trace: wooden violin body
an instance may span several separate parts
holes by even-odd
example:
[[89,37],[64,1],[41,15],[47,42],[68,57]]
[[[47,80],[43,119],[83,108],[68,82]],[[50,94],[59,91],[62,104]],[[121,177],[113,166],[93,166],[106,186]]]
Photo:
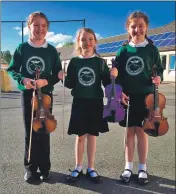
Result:
[[[51,100],[50,96],[42,93],[40,88],[37,88],[37,94],[33,97],[32,102],[34,105],[35,117],[34,117],[32,126],[34,131],[36,132],[40,132],[42,128],[47,130],[45,132],[49,133],[53,132],[56,128],[57,124],[57,122],[54,117],[54,115],[51,115],[50,111],[51,107]],[[37,77],[38,79],[38,76]]]
[[163,114],[162,110],[165,108],[166,100],[165,96],[163,94],[159,93],[158,95],[159,99],[158,105],[160,105],[156,108],[154,107],[155,103],[154,102],[154,94],[150,94],[146,97],[145,101],[147,106],[148,111],[149,109],[148,117],[145,119],[143,127],[144,130],[148,135],[158,137],[156,136],[161,136],[166,134],[169,128],[168,121],[167,123],[167,118],[163,116]]
[[158,92],[158,86],[154,85],[154,94],[150,94],[146,96],[145,100],[146,108],[148,109],[148,113],[147,118],[145,118],[143,125],[144,132],[146,132],[149,136],[153,136],[155,137],[165,135],[168,131],[169,127],[168,123],[167,118],[163,116],[163,109],[165,108],[166,100],[165,96],[162,94]]

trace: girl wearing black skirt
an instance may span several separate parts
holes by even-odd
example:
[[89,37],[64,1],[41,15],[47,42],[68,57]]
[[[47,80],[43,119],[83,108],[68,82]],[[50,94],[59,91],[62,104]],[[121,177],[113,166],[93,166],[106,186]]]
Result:
[[[118,74],[117,83],[121,85],[123,89],[122,101],[126,106],[128,99],[130,104],[129,111],[129,116],[128,125],[126,130],[125,141],[125,166],[123,171],[120,177],[122,183],[129,184],[131,180],[133,171],[133,165],[135,146],[135,136],[136,136],[139,161],[138,168],[138,180],[139,184],[144,185],[149,182],[148,177],[147,167],[148,141],[148,135],[144,132],[143,127],[143,122],[147,114],[145,102],[145,99],[148,94],[154,93],[154,84],[158,86],[163,79],[163,67],[161,63],[160,55],[157,47],[153,43],[147,36],[149,21],[148,17],[144,12],[137,11],[130,14],[126,22],[126,26],[129,36],[129,41],[119,49],[115,59],[117,70],[118,68]],[[127,115],[124,120],[119,123],[122,127],[126,127]],[[155,67],[157,73],[157,77],[153,77],[153,68]]]
[[[68,177],[68,181],[76,181],[78,177],[83,174],[82,167],[84,148],[84,142],[87,137],[87,144],[88,166],[86,174],[88,178],[95,182],[100,182],[100,177],[94,168],[95,155],[96,149],[96,138],[99,134],[99,132],[104,133],[109,131],[107,122],[103,118],[103,91],[101,87],[101,83],[105,86],[110,83],[110,74],[115,77],[117,76],[117,69],[113,68],[110,72],[107,65],[96,53],[96,46],[97,40],[95,34],[91,29],[87,28],[83,28],[78,31],[76,39],[76,47],[77,57],[72,58],[68,66],[67,73],[65,80],[65,87],[72,89],[71,93],[74,98],[73,99],[71,115],[68,131],[69,135],[73,134],[77,134],[76,141],[75,150],[76,164],[75,168]],[[63,79],[63,70],[58,75],[59,79]]]

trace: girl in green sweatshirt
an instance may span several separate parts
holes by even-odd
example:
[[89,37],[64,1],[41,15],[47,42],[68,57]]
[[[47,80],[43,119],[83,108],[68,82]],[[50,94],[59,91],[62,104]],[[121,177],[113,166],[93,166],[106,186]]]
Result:
[[[78,56],[71,59],[67,70],[67,74],[65,80],[65,86],[71,89],[71,93],[74,98],[73,99],[71,115],[68,132],[69,135],[76,134],[76,142],[75,151],[76,163],[75,168],[68,177],[68,181],[76,181],[79,176],[83,174],[82,167],[83,163],[83,159],[84,147],[85,139],[87,139],[87,147],[88,165],[86,174],[89,179],[95,182],[99,182],[101,178],[100,177],[97,172],[94,168],[94,164],[96,148],[96,138],[99,134],[99,132],[103,133],[109,131],[107,122],[103,118],[103,91],[101,86],[101,82],[105,86],[110,83],[110,72],[108,67],[105,63],[103,59],[96,55],[96,46],[97,40],[95,34],[91,29],[87,28],[79,29],[77,36],[76,49]],[[111,71],[111,75],[117,77],[117,71],[118,70],[114,69]],[[63,79],[63,72],[61,71],[58,75],[60,79]]]
[[[40,180],[47,180],[49,177],[49,173],[51,164],[50,159],[50,135],[47,133],[38,133],[34,131],[32,133],[31,151],[29,148],[30,132],[31,124],[31,115],[32,109],[31,102],[35,83],[37,88],[41,88],[41,92],[50,96],[52,103],[53,99],[52,92],[55,84],[59,81],[58,77],[58,73],[61,69],[61,63],[56,49],[51,45],[46,42],[45,37],[49,27],[49,22],[46,16],[41,12],[35,12],[30,14],[27,22],[29,31],[30,31],[30,36],[28,41],[19,45],[16,49],[9,67],[7,71],[11,75],[13,79],[17,81],[18,87],[21,91],[22,107],[23,111],[23,115],[25,127],[25,147],[24,164],[26,171],[24,178],[25,182],[31,182],[37,178],[37,169],[39,169],[41,173]],[[35,81],[35,72],[36,68],[40,69],[40,78]],[[28,163],[28,154],[30,150],[31,152],[31,157]]]
[[[124,45],[121,48],[118,52],[115,60],[118,73],[117,82],[121,85],[123,89],[123,94],[122,101],[126,106],[128,99],[130,104],[129,111],[129,120],[128,125],[126,130],[125,141],[125,169],[122,173],[120,177],[123,183],[129,183],[132,174],[135,143],[135,134],[137,138],[137,146],[139,159],[138,174],[138,179],[140,184],[144,184],[148,183],[148,176],[146,164],[148,149],[148,135],[144,131],[142,127],[142,123],[146,115],[145,100],[146,95],[154,92],[154,87],[153,83],[159,85],[163,78],[163,68],[161,64],[160,56],[157,48],[153,45],[152,41],[148,38],[146,34],[148,29],[149,22],[148,17],[143,13],[138,11],[131,14],[128,18],[126,23],[126,27],[129,34],[129,41]],[[152,69],[154,65],[156,65],[157,77],[152,77]],[[121,126],[126,127],[126,117],[125,120],[119,123]]]

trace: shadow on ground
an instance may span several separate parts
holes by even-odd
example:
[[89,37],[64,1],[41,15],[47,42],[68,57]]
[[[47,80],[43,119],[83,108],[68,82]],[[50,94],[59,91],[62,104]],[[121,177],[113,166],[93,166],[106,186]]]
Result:
[[[84,176],[79,178],[79,180],[75,183],[69,183],[67,180],[67,175],[62,173],[56,172],[51,171],[51,179],[47,181],[47,184],[53,184],[60,183],[68,185],[86,190],[95,192],[103,194],[127,193],[136,193],[134,194],[141,193],[165,193],[170,194],[175,193],[175,181],[155,176],[150,175],[149,178],[149,184],[142,186],[138,184],[137,175],[138,174],[133,174],[133,176],[130,184],[129,185],[125,185],[121,183],[119,179],[114,179],[102,176],[102,180],[101,183],[97,184],[93,183],[84,175]],[[33,184],[41,184],[37,182]]]

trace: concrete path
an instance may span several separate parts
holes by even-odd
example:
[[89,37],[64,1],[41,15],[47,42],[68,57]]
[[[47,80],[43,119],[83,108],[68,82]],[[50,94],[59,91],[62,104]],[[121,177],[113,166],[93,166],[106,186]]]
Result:
[[[65,89],[65,98],[64,95],[64,90],[62,84],[57,84],[54,94],[54,114],[58,122],[57,130],[51,134],[51,160],[52,164],[51,171],[52,179],[46,183],[37,182],[34,184],[28,184],[23,181],[24,171],[23,164],[24,142],[24,130],[22,118],[20,99],[20,94],[14,85],[11,93],[2,93],[1,98],[1,117],[0,148],[1,152],[0,169],[0,194],[77,194],[91,194],[95,193],[108,194],[128,194],[133,193],[137,194],[152,193],[161,193],[170,194],[175,193],[175,83],[169,83],[160,85],[160,91],[166,96],[167,100],[166,108],[163,111],[168,120],[170,127],[168,133],[164,136],[155,138],[149,136],[148,171],[150,175],[150,183],[143,187],[137,184],[137,172],[138,158],[135,152],[134,165],[134,178],[130,185],[126,186],[121,184],[119,181],[119,177],[124,167],[124,156],[123,143],[124,129],[117,124],[110,124],[110,132],[100,135],[97,140],[96,168],[103,179],[101,184],[92,184],[84,177],[79,180],[76,184],[71,185],[66,182],[66,176],[68,173],[68,168],[73,169],[74,165],[74,152],[75,136],[67,136],[67,129],[70,115],[70,111],[72,98],[68,89]],[[85,153],[84,160],[84,173],[87,166],[87,158]],[[63,99],[65,104],[63,107]],[[63,126],[65,127],[63,132]]]

